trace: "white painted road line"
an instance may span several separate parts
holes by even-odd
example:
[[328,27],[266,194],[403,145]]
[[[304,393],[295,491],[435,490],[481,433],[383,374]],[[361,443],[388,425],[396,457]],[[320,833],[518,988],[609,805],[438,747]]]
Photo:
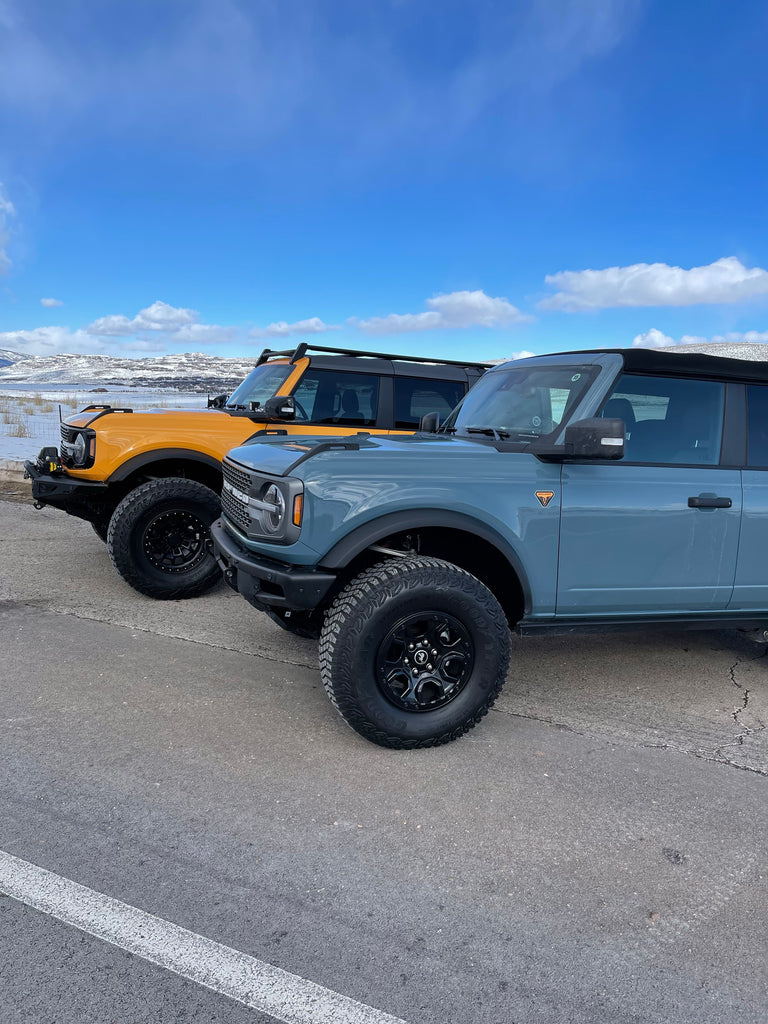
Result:
[[195,933],[4,852],[0,850],[0,892],[82,931],[287,1024],[405,1024],[404,1021]]

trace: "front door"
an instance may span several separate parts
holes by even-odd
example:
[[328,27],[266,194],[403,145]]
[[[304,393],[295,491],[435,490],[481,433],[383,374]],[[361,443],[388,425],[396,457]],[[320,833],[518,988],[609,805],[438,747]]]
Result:
[[623,418],[627,432],[625,456],[620,462],[566,463],[562,471],[562,504],[557,615],[595,617],[725,610],[733,592],[742,506],[740,470],[719,466],[723,429],[725,386],[722,382],[623,374],[604,408],[603,416]]

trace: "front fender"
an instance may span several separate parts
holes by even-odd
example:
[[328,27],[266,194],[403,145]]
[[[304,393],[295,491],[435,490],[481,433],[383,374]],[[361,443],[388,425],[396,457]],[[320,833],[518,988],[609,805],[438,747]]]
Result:
[[506,560],[520,581],[524,596],[526,607],[530,607],[531,592],[527,573],[518,554],[511,544],[494,529],[476,518],[463,513],[440,509],[423,508],[386,514],[366,523],[352,531],[330,549],[320,561],[320,568],[334,570],[345,567],[370,546],[395,533],[430,528],[440,528],[460,530],[481,538],[493,545]]

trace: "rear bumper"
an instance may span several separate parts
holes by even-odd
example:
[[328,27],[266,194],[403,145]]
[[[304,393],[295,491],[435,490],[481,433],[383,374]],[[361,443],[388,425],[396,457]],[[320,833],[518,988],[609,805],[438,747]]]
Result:
[[78,480],[63,473],[52,474],[41,467],[40,461],[27,460],[24,464],[26,477],[32,481],[32,496],[39,505],[51,505],[76,516],[91,520],[96,516],[103,507],[109,485],[103,482]]
[[211,535],[215,556],[227,583],[253,605],[261,610],[276,609],[309,611],[318,607],[336,580],[336,575],[311,569],[304,566],[294,566],[256,555],[238,542],[219,519],[211,526]]

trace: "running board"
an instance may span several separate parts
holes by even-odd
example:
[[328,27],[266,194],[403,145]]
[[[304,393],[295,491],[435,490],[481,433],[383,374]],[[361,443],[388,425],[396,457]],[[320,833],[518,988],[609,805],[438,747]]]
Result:
[[713,629],[728,629],[759,630],[768,629],[768,612],[760,616],[746,617],[744,613],[730,615],[722,614],[704,614],[695,616],[658,616],[643,618],[571,618],[532,620],[520,620],[514,630],[519,636],[566,635],[589,633],[644,631],[667,631]]

